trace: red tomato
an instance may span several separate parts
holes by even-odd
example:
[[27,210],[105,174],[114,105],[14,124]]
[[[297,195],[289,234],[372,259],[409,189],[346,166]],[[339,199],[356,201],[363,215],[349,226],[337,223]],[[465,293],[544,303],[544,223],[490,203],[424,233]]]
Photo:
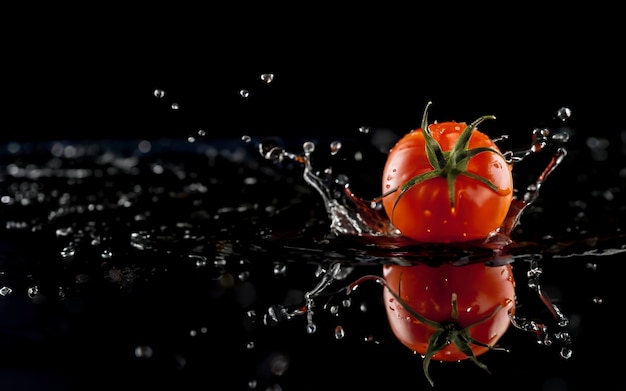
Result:
[[476,126],[484,120],[494,117],[484,116],[469,125],[462,122],[442,122],[428,125],[426,113],[430,104],[426,108],[421,127],[403,136],[389,152],[382,176],[383,206],[393,225],[405,236],[418,241],[440,243],[463,242],[487,238],[501,226],[505,219],[513,198],[512,165],[507,162],[494,142],[485,134],[477,130]]
[[383,266],[383,275],[385,282],[384,297],[387,316],[391,329],[400,342],[415,352],[424,355],[423,369],[428,379],[432,384],[428,371],[430,360],[451,361],[470,359],[486,371],[487,367],[475,358],[491,349],[503,350],[494,346],[510,326],[510,317],[515,311],[515,283],[511,264],[490,267],[482,263],[474,263],[461,266],[455,266],[445,263],[438,266],[419,265],[411,266],[387,265]]

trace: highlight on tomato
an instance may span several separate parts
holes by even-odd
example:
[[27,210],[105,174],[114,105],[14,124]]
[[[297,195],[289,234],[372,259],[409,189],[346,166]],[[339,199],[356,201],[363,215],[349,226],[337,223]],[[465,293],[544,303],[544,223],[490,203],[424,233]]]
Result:
[[480,262],[457,266],[445,262],[436,266],[421,264],[405,266],[387,264],[383,266],[384,289],[383,293],[387,317],[392,332],[401,343],[413,351],[423,355],[423,371],[429,382],[433,385],[428,369],[431,361],[457,361],[469,359],[488,372],[487,366],[479,361],[477,357],[491,350],[506,350],[496,345],[511,324],[510,317],[516,312],[515,283],[511,264],[492,266]]
[[495,119],[495,116],[484,116],[469,124],[454,121],[429,123],[427,116],[431,102],[427,103],[422,120],[421,127],[406,134],[390,149],[382,174],[383,206],[392,224],[403,235],[416,241],[436,243],[454,243],[485,239],[496,232],[505,220],[513,199],[513,188],[512,165],[506,160],[493,140],[477,129],[478,125],[488,119]]

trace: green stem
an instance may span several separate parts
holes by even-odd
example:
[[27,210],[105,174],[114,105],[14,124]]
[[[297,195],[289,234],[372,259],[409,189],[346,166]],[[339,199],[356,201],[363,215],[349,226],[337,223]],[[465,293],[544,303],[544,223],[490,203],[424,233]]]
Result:
[[479,124],[488,119],[495,119],[494,115],[483,116],[479,118],[466,127],[461,133],[451,151],[443,151],[440,145],[430,132],[428,121],[428,111],[433,102],[429,101],[424,111],[421,123],[421,128],[425,143],[425,152],[429,163],[434,170],[414,176],[400,187],[400,193],[396,199],[394,204],[393,211],[394,211],[400,199],[405,195],[407,191],[420,184],[436,177],[445,177],[447,184],[451,210],[455,210],[455,184],[458,176],[462,175],[479,182],[483,184],[493,191],[498,191],[498,187],[488,179],[477,174],[467,171],[467,165],[470,159],[480,153],[488,152],[502,155],[498,151],[492,148],[484,147],[469,149],[469,142],[472,134]]

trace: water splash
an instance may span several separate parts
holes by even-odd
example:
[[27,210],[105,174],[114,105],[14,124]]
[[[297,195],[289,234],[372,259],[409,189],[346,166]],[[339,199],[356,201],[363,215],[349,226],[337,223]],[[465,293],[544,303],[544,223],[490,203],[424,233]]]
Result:
[[560,353],[563,358],[570,358],[572,354],[572,350],[570,346],[572,342],[570,334],[566,329],[570,324],[569,318],[563,312],[560,307],[555,304],[544,290],[540,281],[543,270],[540,265],[541,254],[531,254],[518,260],[528,262],[528,269],[526,273],[527,281],[527,286],[536,293],[540,300],[553,317],[555,323],[554,327],[546,325],[548,324],[535,318],[532,319],[520,316],[519,312],[511,316],[511,324],[518,329],[536,334],[539,345],[552,346],[555,341],[561,343],[561,349]]
[[[317,171],[312,165],[312,156],[317,146],[311,141],[304,141],[301,154],[287,151],[271,139],[265,139],[257,147],[263,158],[279,164],[288,159],[303,166],[303,180],[321,196],[330,221],[329,234],[338,237],[369,237],[374,245],[381,245],[381,239],[396,241],[396,249],[408,245],[410,250],[417,250],[416,258],[421,262],[425,261],[423,249],[430,247],[425,243],[416,249],[411,246],[416,244],[406,240],[390,221],[382,206],[382,195],[373,199],[366,199],[355,194],[350,187],[350,181],[347,175],[334,172],[332,167]],[[570,137],[568,130],[563,128],[553,131],[547,128],[537,128],[532,131],[530,144],[523,148],[505,151],[503,155],[508,163],[516,164],[532,156],[553,149],[551,158],[533,182],[515,196],[504,223],[477,247],[494,250],[482,257],[475,257],[474,261],[482,261],[496,265],[515,261],[515,257],[509,256],[503,249],[512,242],[510,235],[519,223],[523,212],[539,198],[540,190],[547,179],[563,161],[567,154],[566,144]],[[570,321],[543,290],[539,281],[542,270],[538,264],[540,257],[531,257],[527,274],[529,288],[537,295],[556,321],[556,332],[544,322],[534,319],[528,319],[519,315],[511,316],[511,324],[518,329],[536,334],[539,343],[550,347],[555,340],[562,344],[561,354],[565,359],[571,356],[571,338],[566,329]],[[329,290],[337,281],[345,279],[352,270],[338,261],[322,272],[316,286],[305,294],[305,305],[291,312],[283,308],[283,318],[307,314],[307,333],[316,333],[317,327],[313,317],[317,301],[321,296],[336,295],[343,291],[348,296],[365,281],[374,281],[384,286],[385,280],[375,275],[364,276],[330,295]],[[329,155],[334,156],[341,152],[342,142],[334,140],[329,144]],[[472,261],[472,252],[461,256],[453,252],[452,257],[457,257],[454,263],[460,265]],[[560,108],[556,115],[563,122],[571,116],[569,108]],[[449,255],[444,251],[434,257],[440,261]],[[508,134],[493,140],[498,143],[509,139]],[[371,129],[363,127],[358,130],[362,134],[369,134]],[[397,262],[397,257],[389,257],[388,262]],[[437,246],[435,253],[443,248]]]
[[[330,222],[330,233],[336,235],[383,236],[390,238],[398,238],[403,236],[391,223],[382,206],[382,195],[373,199],[366,199],[357,195],[351,190],[349,177],[344,174],[335,174],[332,167],[317,171],[312,164],[312,155],[317,148],[313,141],[304,141],[301,154],[285,150],[272,139],[267,139],[258,144],[259,152],[265,159],[279,163],[285,160],[295,161],[303,166],[303,179],[322,197]],[[495,242],[502,244],[508,242],[506,237],[503,243],[503,235],[508,237],[517,225],[524,210],[538,199],[540,189],[548,177],[562,162],[567,155],[565,145],[569,140],[570,136],[567,130],[562,128],[554,132],[547,128],[537,128],[532,131],[531,140],[528,146],[520,149],[504,151],[503,155],[508,163],[516,164],[531,156],[545,151],[551,147],[555,149],[549,162],[534,182],[527,186],[521,198],[516,196],[511,205],[507,217],[501,226],[490,235],[485,244]],[[329,147],[329,155],[337,155],[342,148],[341,141],[332,140]],[[562,119],[571,115],[571,110],[562,107],[556,114]],[[503,135],[494,140],[500,142],[508,139],[508,135]],[[362,127],[358,132],[369,134],[369,128]]]

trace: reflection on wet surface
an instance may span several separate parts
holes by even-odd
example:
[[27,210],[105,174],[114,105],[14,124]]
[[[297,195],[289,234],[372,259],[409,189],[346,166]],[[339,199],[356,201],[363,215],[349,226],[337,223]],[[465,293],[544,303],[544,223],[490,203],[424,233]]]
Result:
[[[545,187],[554,181],[561,189],[527,187],[531,203],[522,206],[521,224],[511,223],[504,237],[496,235],[488,245],[462,247],[418,245],[395,235],[380,235],[388,226],[375,206],[378,175],[363,175],[365,166],[376,167],[381,149],[374,144],[376,129],[370,129],[354,139],[307,144],[308,140],[274,140],[279,149],[268,148],[268,140],[241,139],[205,142],[198,140],[154,140],[87,142],[8,143],[1,149],[0,204],[2,223],[0,270],[0,347],[3,352],[0,379],[9,382],[33,374],[54,389],[97,383],[143,385],[171,383],[185,389],[196,382],[228,385],[225,389],[336,389],[365,386],[384,377],[390,386],[430,387],[421,373],[422,360],[395,339],[386,320],[382,285],[363,282],[356,291],[348,288],[362,277],[382,275],[381,265],[451,262],[459,267],[481,261],[496,265],[512,264],[516,280],[517,308],[511,327],[499,342],[508,352],[488,352],[480,357],[492,374],[484,373],[471,364],[431,362],[430,373],[439,388],[479,382],[486,390],[515,382],[529,389],[573,389],[588,376],[598,376],[623,385],[624,381],[607,370],[598,358],[614,332],[614,315],[621,303],[616,295],[624,249],[620,181],[605,185],[596,177],[572,180],[579,154],[550,174]],[[520,170],[531,185],[551,168],[550,159],[531,169]],[[328,154],[320,153],[320,145],[330,145]],[[525,149],[514,155],[527,161]],[[590,150],[601,148],[590,140]],[[547,156],[560,156],[555,148]]]

